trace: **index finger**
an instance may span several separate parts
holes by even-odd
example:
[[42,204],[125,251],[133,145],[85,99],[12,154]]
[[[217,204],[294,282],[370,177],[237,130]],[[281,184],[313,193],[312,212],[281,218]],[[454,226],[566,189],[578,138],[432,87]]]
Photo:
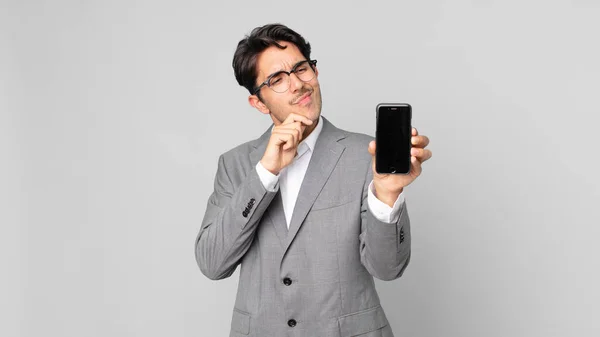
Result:
[[411,141],[412,145],[416,145],[415,146],[424,148],[425,147],[429,144],[429,138],[426,136],[420,135],[422,136],[415,136],[411,137]]
[[286,118],[283,123],[283,124],[287,124],[297,122],[299,122],[306,125],[312,125],[313,121],[304,116],[298,114],[292,113],[290,113]]

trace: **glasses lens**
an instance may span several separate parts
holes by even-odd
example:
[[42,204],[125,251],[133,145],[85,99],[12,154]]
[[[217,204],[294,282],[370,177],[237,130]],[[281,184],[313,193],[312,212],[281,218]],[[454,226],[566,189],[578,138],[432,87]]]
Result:
[[285,73],[279,73],[271,78],[269,82],[269,87],[274,91],[278,93],[282,93],[286,91],[288,89],[289,85],[289,76]]
[[[290,83],[290,77],[287,73],[281,72],[271,78],[268,85],[272,90],[278,93],[282,93],[288,90]],[[307,82],[313,79],[315,75],[315,73],[311,65],[308,61],[304,61],[296,66],[294,70],[294,74],[303,82]]]
[[295,70],[295,73],[297,77],[301,80],[305,82],[312,80],[315,74],[312,67],[307,60],[297,66]]

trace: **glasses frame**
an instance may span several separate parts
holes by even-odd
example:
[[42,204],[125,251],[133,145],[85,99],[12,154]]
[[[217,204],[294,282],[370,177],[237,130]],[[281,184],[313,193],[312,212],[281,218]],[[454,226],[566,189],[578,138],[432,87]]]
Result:
[[[313,68],[315,67],[317,63],[317,62],[316,58],[312,60],[304,60],[297,63],[289,72],[284,70],[278,71],[268,76],[267,79],[254,89],[253,94],[256,95],[262,88],[262,87],[266,86],[270,88],[275,92],[277,93],[276,91],[272,89],[270,85],[268,84],[272,78],[283,73],[287,74],[291,78],[291,74],[296,72],[298,67],[306,62],[310,65],[314,73],[315,69]],[[280,93],[286,92],[289,88],[289,84],[288,88],[284,91]],[[300,80],[303,82],[308,82],[306,81]]]

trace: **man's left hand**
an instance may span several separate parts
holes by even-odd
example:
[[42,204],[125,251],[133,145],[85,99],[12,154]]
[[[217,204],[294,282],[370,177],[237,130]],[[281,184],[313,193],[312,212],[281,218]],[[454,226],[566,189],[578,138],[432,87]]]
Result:
[[368,150],[372,157],[373,182],[375,191],[375,196],[381,201],[392,207],[405,186],[407,186],[415,180],[422,172],[422,163],[432,157],[432,152],[425,148],[429,143],[429,138],[423,135],[419,135],[416,128],[412,128],[412,133],[411,142],[412,146],[411,151],[411,171],[407,174],[383,174],[377,173],[375,159],[376,142],[372,140],[369,144]]

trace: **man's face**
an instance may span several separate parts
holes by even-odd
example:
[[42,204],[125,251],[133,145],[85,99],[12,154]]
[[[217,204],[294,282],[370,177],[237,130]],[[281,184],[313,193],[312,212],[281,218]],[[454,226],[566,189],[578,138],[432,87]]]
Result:
[[[250,103],[260,111],[270,115],[275,125],[281,124],[287,117],[291,113],[302,115],[316,122],[320,116],[321,110],[321,94],[318,79],[318,72],[315,67],[315,74],[314,78],[307,82],[303,82],[294,73],[289,77],[290,85],[288,90],[282,93],[278,93],[274,91],[266,85],[261,88],[260,93],[262,100],[262,104],[255,95],[251,95],[249,99]],[[260,54],[257,61],[257,68],[258,72],[257,81],[257,85],[264,82],[271,74],[281,70],[289,71],[299,62],[306,60],[298,48],[292,43],[282,41],[278,43],[288,47],[283,50],[275,46],[269,47]]]

